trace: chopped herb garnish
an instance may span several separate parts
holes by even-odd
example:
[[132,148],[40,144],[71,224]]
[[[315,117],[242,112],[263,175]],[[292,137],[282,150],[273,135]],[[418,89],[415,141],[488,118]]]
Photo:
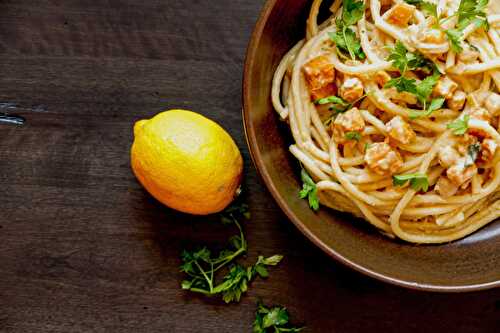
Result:
[[423,1],[419,3],[419,8],[424,12],[431,16],[436,18],[436,20],[439,20],[439,18],[437,10],[437,6],[436,4],[424,1]]
[[422,117],[427,117],[431,115],[434,111],[441,109],[445,101],[445,98],[436,98],[431,100],[427,109],[423,111],[411,111],[409,115],[410,119],[416,119]]
[[464,115],[463,119],[457,119],[453,122],[447,125],[447,128],[453,130],[453,134],[458,135],[463,135],[467,132],[468,128],[468,124],[470,117],[469,115]]
[[469,145],[467,149],[467,155],[465,161],[465,167],[468,167],[474,164],[478,157],[478,155],[481,150],[481,144],[477,143],[475,143],[470,145]]
[[317,190],[316,185],[312,179],[307,172],[303,169],[301,171],[301,178],[303,183],[303,187],[301,191],[299,192],[299,196],[301,199],[308,198],[308,200],[310,208],[316,211],[319,209],[319,199],[317,195]]
[[[388,88],[395,87],[398,92],[407,92],[416,95],[417,99],[422,105],[424,110],[417,114],[410,115],[411,118],[415,118],[433,112],[440,101],[438,100],[434,101],[434,106],[428,108],[427,104],[433,89],[441,76],[435,65],[430,63],[421,54],[409,52],[402,43],[398,41],[388,58],[388,60],[392,61],[392,65],[400,71],[401,75],[400,77],[394,78],[387,82],[384,88]],[[417,84],[417,80],[410,78],[406,78],[404,75],[406,71],[422,67],[433,68],[433,73]],[[441,107],[442,103],[438,106]]]
[[419,101],[424,105],[424,110],[426,102],[431,94],[433,89],[437,83],[440,77],[440,73],[438,71],[434,71],[434,73],[424,79],[417,85],[416,90],[416,95]]
[[455,29],[450,29],[445,31],[448,39],[450,43],[451,49],[456,53],[460,53],[463,51],[462,42],[463,37],[463,33],[461,30]]
[[345,138],[349,140],[359,141],[361,138],[361,133],[356,131],[350,131],[345,134]]
[[388,56],[387,61],[392,61],[392,65],[396,68],[403,74],[409,70],[414,70],[418,68],[427,69],[433,68],[433,64],[419,53],[415,53],[408,51],[401,41],[397,41],[395,47],[391,50],[391,54]]
[[[240,300],[242,294],[246,292],[248,288],[248,284],[258,275],[264,278],[268,276],[266,266],[274,266],[278,264],[283,257],[278,255],[267,258],[260,256],[255,265],[245,268],[238,264],[234,264],[235,259],[247,252],[247,243],[241,226],[238,220],[240,217],[250,218],[247,205],[241,205],[239,206],[232,206],[221,214],[221,222],[225,224],[233,224],[239,229],[239,234],[230,238],[230,248],[220,251],[218,255],[212,256],[211,251],[204,247],[196,251],[188,251],[184,250],[181,256],[183,263],[180,268],[182,272],[186,273],[190,277],[181,283],[182,289],[209,296],[221,295],[224,301],[227,303]],[[229,267],[228,273],[223,277],[222,282],[217,284],[215,278],[215,273],[225,267]]]
[[256,312],[256,316],[255,320],[253,324],[253,333],[283,333],[287,332],[294,333],[300,332],[304,327],[299,328],[290,326],[289,321],[289,314],[286,308],[280,306],[276,306],[269,308],[260,303]]
[[400,76],[400,77],[389,80],[384,86],[384,88],[389,88],[394,87],[396,88],[398,92],[408,92],[414,94],[416,94],[417,90],[416,80],[414,79],[409,79],[403,76]]
[[354,31],[349,26],[356,24],[364,15],[365,6],[363,1],[347,0],[343,0],[342,17],[336,20],[336,24],[337,32],[328,34],[333,42],[334,41],[338,49],[348,53],[352,60],[359,59],[365,59],[366,57],[362,50],[361,44]]
[[365,94],[351,103],[349,103],[341,98],[336,96],[330,96],[319,100],[314,103],[319,104],[328,104],[330,103],[334,105],[329,107],[329,110],[334,112],[324,123],[325,126],[329,126],[339,113],[345,112],[349,110],[357,103],[367,96]]
[[331,103],[343,106],[346,106],[350,103],[348,103],[344,100],[341,98],[337,96],[327,96],[329,97],[322,98],[315,101],[315,104],[322,105]]
[[457,11],[454,15],[458,15],[458,23],[457,25],[458,29],[463,30],[468,26],[473,23],[478,27],[482,27],[488,30],[489,26],[485,10],[488,4],[489,0],[461,0],[459,7]]
[[427,192],[429,187],[429,183],[427,175],[420,173],[412,173],[414,174],[399,175],[393,176],[393,182],[394,186],[404,186],[409,180],[411,188],[416,191],[420,191]]

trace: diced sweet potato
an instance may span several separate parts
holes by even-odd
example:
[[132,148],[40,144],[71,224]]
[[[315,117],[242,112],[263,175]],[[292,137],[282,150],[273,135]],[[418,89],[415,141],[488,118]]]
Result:
[[336,88],[334,84],[335,76],[335,69],[333,65],[326,56],[319,56],[306,63],[303,67],[303,72],[311,94],[311,98],[315,100],[333,95],[336,93]]
[[388,15],[388,22],[400,26],[404,26],[408,25],[409,21],[413,16],[416,9],[416,7],[412,5],[405,3],[399,3],[394,6],[390,11]]

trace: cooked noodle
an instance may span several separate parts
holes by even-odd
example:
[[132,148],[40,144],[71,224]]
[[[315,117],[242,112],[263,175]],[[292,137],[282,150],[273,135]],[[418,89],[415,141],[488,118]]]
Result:
[[[353,55],[350,48],[338,46],[332,36],[343,28],[337,26],[346,0],[334,0],[330,8],[332,16],[319,26],[317,19],[323,0],[314,0],[307,22],[306,38],[298,43],[286,54],[276,70],[272,90],[272,102],[280,117],[289,124],[295,143],[290,146],[290,151],[314,180],[321,204],[365,219],[385,234],[415,243],[444,243],[463,238],[500,217],[500,147],[499,123],[500,118],[500,1],[491,1],[485,11],[489,27],[472,22],[461,28],[461,50],[457,50],[446,31],[459,29],[458,9],[461,0],[427,0],[437,6],[438,20],[418,6],[409,5],[402,0],[364,0],[364,15],[348,28],[354,33],[362,52]],[[402,77],[421,85],[432,75],[438,76],[428,100],[416,98],[415,92],[388,86],[387,82]],[[389,56],[397,46],[406,48],[408,54],[421,56],[426,65],[415,66],[402,72]],[[420,177],[429,186],[419,187],[413,181]],[[466,125],[461,133],[454,124]],[[439,104],[429,113],[429,103]],[[397,21],[406,15],[405,10],[410,12],[407,20]],[[340,98],[324,100],[333,96]]]

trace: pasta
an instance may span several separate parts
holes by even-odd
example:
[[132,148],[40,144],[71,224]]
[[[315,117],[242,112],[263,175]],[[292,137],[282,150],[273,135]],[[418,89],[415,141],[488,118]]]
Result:
[[347,212],[366,220],[387,236],[399,238],[408,242],[428,244],[450,242],[467,236],[500,217],[500,110],[500,2],[479,0],[334,0],[330,8],[331,16],[320,25],[317,21],[323,0],[314,0],[307,22],[306,38],[295,45],[283,58],[275,72],[272,87],[272,102],[279,116],[288,123],[294,139],[290,151],[311,178],[320,203],[335,210]]

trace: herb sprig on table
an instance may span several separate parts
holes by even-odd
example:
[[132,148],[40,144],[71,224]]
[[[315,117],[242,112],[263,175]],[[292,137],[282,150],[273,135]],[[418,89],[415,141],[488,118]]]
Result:
[[261,303],[258,303],[258,308],[256,312],[256,318],[253,324],[253,333],[284,333],[286,332],[291,333],[295,333],[299,332],[305,328],[300,326],[300,328],[294,327],[289,324],[289,314],[286,308],[280,306],[276,306],[269,308],[265,306]]
[[[206,247],[193,251],[184,250],[181,256],[183,263],[179,269],[189,277],[181,283],[182,289],[208,296],[213,296],[220,295],[226,303],[235,302],[239,302],[242,295],[248,290],[248,285],[255,277],[259,276],[264,279],[269,275],[267,267],[276,265],[282,260],[283,256],[277,255],[266,258],[259,256],[257,262],[253,265],[247,267],[234,263],[236,259],[246,253],[248,248],[248,244],[239,220],[243,218],[250,219],[250,214],[246,204],[232,206],[220,214],[220,219],[223,224],[236,226],[239,233],[229,239],[229,246],[215,255]],[[223,276],[222,281],[217,281],[216,277],[217,273],[224,268],[228,269],[227,275]]]

